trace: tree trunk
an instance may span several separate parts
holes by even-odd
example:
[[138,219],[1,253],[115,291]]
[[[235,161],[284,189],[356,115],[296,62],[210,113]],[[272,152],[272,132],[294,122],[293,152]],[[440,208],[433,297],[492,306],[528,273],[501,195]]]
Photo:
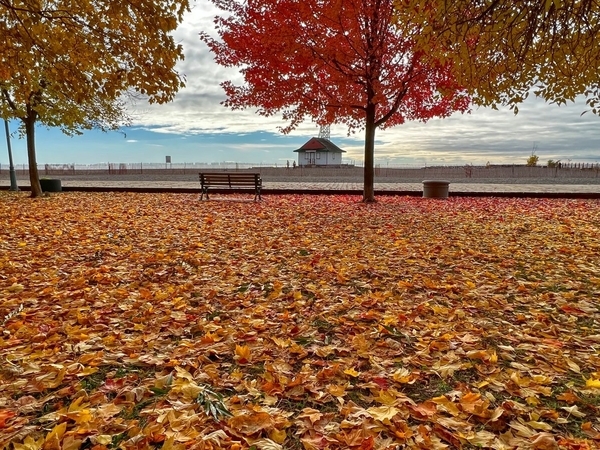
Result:
[[22,119],[25,125],[27,145],[27,149],[29,170],[29,174],[31,189],[31,197],[42,197],[42,190],[40,185],[37,167],[35,144],[35,124],[37,116],[37,113],[28,106],[27,110],[28,116]]
[[375,123],[375,105],[369,104],[366,111],[365,142],[364,167],[364,183],[363,202],[368,203],[376,202],[374,195],[374,157],[375,135],[376,128]]

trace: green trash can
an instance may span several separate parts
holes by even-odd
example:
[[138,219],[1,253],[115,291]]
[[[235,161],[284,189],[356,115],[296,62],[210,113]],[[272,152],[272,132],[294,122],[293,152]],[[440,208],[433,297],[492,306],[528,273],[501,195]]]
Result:
[[50,179],[42,178],[44,179],[40,179],[40,183],[42,191],[45,192],[60,192],[62,191],[61,180],[59,179]]

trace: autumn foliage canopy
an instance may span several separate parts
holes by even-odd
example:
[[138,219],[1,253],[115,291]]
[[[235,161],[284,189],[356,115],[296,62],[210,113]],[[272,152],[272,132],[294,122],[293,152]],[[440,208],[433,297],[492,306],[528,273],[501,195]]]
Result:
[[[232,15],[218,18],[216,23],[221,41],[213,40],[205,33],[201,36],[208,42],[217,62],[225,66],[239,67],[246,84],[238,86],[229,81],[223,83],[227,96],[226,105],[234,108],[257,107],[262,114],[270,114],[282,110],[290,123],[284,130],[289,131],[305,118],[312,118],[321,123],[343,122],[353,129],[365,128],[365,111],[370,103],[376,107],[375,126],[382,127],[398,125],[407,120],[422,120],[451,113],[457,107],[465,108],[465,99],[454,95],[458,87],[444,66],[429,60],[421,53],[413,53],[412,38],[420,29],[410,23],[394,23],[394,2],[387,0],[335,0],[330,2],[312,1],[261,1],[239,2],[231,0],[214,2]],[[443,96],[437,91],[444,91],[450,95]]]
[[[532,93],[551,103],[560,105],[574,100],[579,96],[585,96],[590,112],[600,114],[600,87],[597,74],[600,68],[600,47],[596,44],[600,26],[600,8],[597,0],[505,0],[483,1],[461,0],[433,0],[426,3],[430,6],[431,16],[413,15],[414,19],[420,21],[425,32],[420,35],[418,46],[426,52],[437,52],[431,43],[439,39],[450,42],[454,51],[448,54],[454,64],[456,76],[469,91],[477,104],[488,106],[508,105],[517,112],[518,106]],[[398,12],[414,2],[409,0],[397,3]]]

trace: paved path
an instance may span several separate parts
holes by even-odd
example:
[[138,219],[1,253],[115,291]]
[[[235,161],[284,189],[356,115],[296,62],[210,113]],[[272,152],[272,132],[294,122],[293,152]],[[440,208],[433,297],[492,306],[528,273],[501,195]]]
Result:
[[[450,193],[455,192],[526,192],[555,193],[562,192],[585,193],[600,193],[600,185],[551,185],[539,184],[535,185],[519,184],[497,184],[475,183],[450,183],[449,189]],[[350,190],[363,191],[363,183],[329,183],[325,182],[303,183],[293,183],[267,182],[263,185],[265,189],[284,189],[329,190],[333,191],[340,190],[345,191]],[[422,183],[375,183],[375,191],[411,191],[422,192],[423,188]]]
[[[569,194],[584,195],[589,194],[593,197],[600,197],[600,184],[530,184],[473,182],[469,183],[451,182],[449,189],[450,194],[457,193],[477,193],[481,195],[492,194],[530,193],[545,194]],[[68,190],[80,188],[84,190],[104,190],[114,188],[118,190],[158,190],[175,191],[179,190],[190,191],[200,191],[198,181],[163,180],[85,179],[67,178],[61,181],[62,186]],[[333,193],[354,191],[358,193],[362,192],[363,186],[361,182],[291,181],[265,181],[262,188],[267,191],[284,191],[308,193]],[[389,183],[375,182],[375,191],[390,193],[396,192],[401,193],[413,193],[422,192],[423,188],[422,183]],[[7,189],[10,184],[8,180],[0,180],[0,189]],[[24,180],[19,180],[19,185],[26,189],[29,183]]]

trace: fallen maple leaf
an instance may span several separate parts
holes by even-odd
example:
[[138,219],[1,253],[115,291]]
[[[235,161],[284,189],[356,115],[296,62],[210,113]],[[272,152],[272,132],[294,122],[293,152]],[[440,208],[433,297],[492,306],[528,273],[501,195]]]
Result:
[[245,345],[239,346],[241,345],[236,345],[235,350],[235,358],[238,362],[240,364],[247,364],[250,362],[251,358],[251,350],[249,346]]
[[237,432],[243,435],[250,436],[255,434],[263,430],[270,430],[273,426],[273,419],[268,413],[260,412],[246,411],[245,413],[231,417],[228,421],[229,426],[233,428]]
[[373,418],[382,422],[387,422],[400,412],[400,410],[393,406],[381,406],[379,407],[371,407],[366,410]]
[[354,378],[358,377],[360,374],[360,372],[356,371],[354,368],[344,369],[344,373]]
[[17,443],[13,443],[14,450],[41,450],[44,444],[44,437],[40,437],[37,441],[32,436],[27,436],[24,440],[22,444]]

